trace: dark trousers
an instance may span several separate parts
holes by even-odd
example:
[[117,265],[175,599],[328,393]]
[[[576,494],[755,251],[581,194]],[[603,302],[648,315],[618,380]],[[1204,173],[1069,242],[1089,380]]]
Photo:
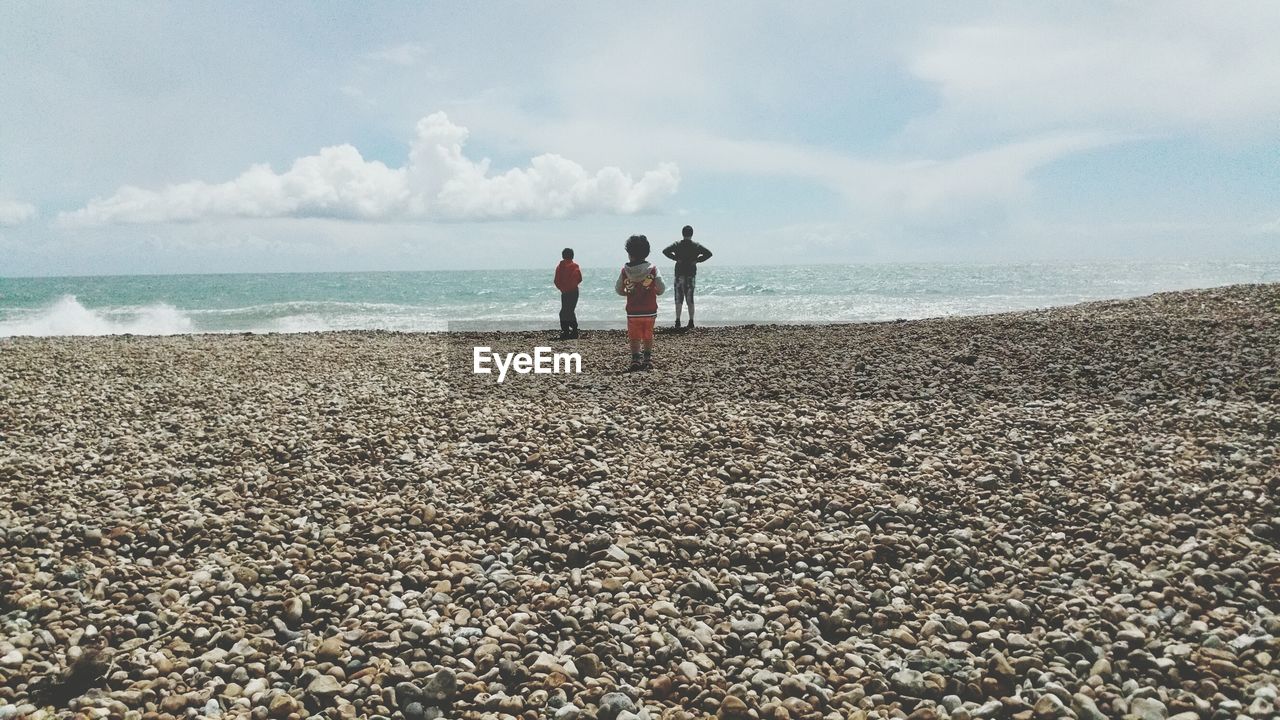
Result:
[[576,317],[576,307],[579,296],[579,292],[576,288],[570,291],[563,291],[561,297],[561,307],[559,315],[561,332],[565,334],[576,333],[578,330],[578,323]]

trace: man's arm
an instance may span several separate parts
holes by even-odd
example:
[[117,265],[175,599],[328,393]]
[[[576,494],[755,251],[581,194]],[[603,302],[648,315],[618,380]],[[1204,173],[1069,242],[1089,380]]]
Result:
[[665,248],[662,252],[664,256],[672,260],[677,260],[676,251],[676,244],[673,243]]
[[699,252],[695,262],[700,263],[712,257],[712,252],[704,246],[699,245]]
[[625,270],[620,273],[615,285],[615,292],[619,295],[626,296],[627,294],[624,290],[626,275]]
[[582,281],[582,276],[581,272],[580,267],[575,267],[574,272],[575,276],[574,280],[575,286],[580,285]]

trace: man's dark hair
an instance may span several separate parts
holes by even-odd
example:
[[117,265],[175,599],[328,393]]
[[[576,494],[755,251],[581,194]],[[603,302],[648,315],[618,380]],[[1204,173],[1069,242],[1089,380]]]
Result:
[[572,260],[574,257],[574,250],[571,248],[564,248],[562,251],[562,258],[568,260]]
[[685,238],[691,238],[693,234],[693,229],[691,225],[687,225],[682,228],[682,236]]
[[625,250],[630,257],[638,259],[645,259],[650,253],[650,245],[645,235],[631,235],[625,243]]

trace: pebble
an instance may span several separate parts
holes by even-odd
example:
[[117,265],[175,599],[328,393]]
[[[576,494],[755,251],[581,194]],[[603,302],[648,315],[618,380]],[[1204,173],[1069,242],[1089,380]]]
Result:
[[732,695],[728,695],[722,700],[717,711],[717,717],[722,718],[745,718],[749,717],[750,710],[746,703],[741,699]]
[[421,684],[420,695],[430,701],[448,701],[452,699],[457,691],[457,681],[455,673],[451,669],[445,668],[424,678]]
[[303,613],[303,604],[301,598],[293,597],[284,601],[283,614],[284,620],[288,627],[294,629],[299,628]]
[[309,694],[323,698],[333,695],[341,691],[342,687],[336,678],[330,675],[324,674],[318,676],[308,684],[307,691]]
[[621,712],[633,712],[636,708],[632,699],[622,692],[611,692],[602,696],[598,704],[597,717],[601,720],[615,720]]
[[1141,720],[1166,720],[1168,713],[1166,706],[1158,700],[1153,698],[1136,698],[1129,704],[1129,712]]
[[315,656],[318,661],[325,662],[335,662],[342,658],[345,647],[342,639],[336,635],[326,639],[320,643],[315,652]]

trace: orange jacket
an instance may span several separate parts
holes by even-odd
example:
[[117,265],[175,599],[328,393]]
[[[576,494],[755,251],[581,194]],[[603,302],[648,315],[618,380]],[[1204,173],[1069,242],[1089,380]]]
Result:
[[554,282],[555,286],[562,292],[566,292],[576,290],[582,281],[582,277],[580,269],[576,262],[567,259],[561,261],[558,265],[555,271]]

